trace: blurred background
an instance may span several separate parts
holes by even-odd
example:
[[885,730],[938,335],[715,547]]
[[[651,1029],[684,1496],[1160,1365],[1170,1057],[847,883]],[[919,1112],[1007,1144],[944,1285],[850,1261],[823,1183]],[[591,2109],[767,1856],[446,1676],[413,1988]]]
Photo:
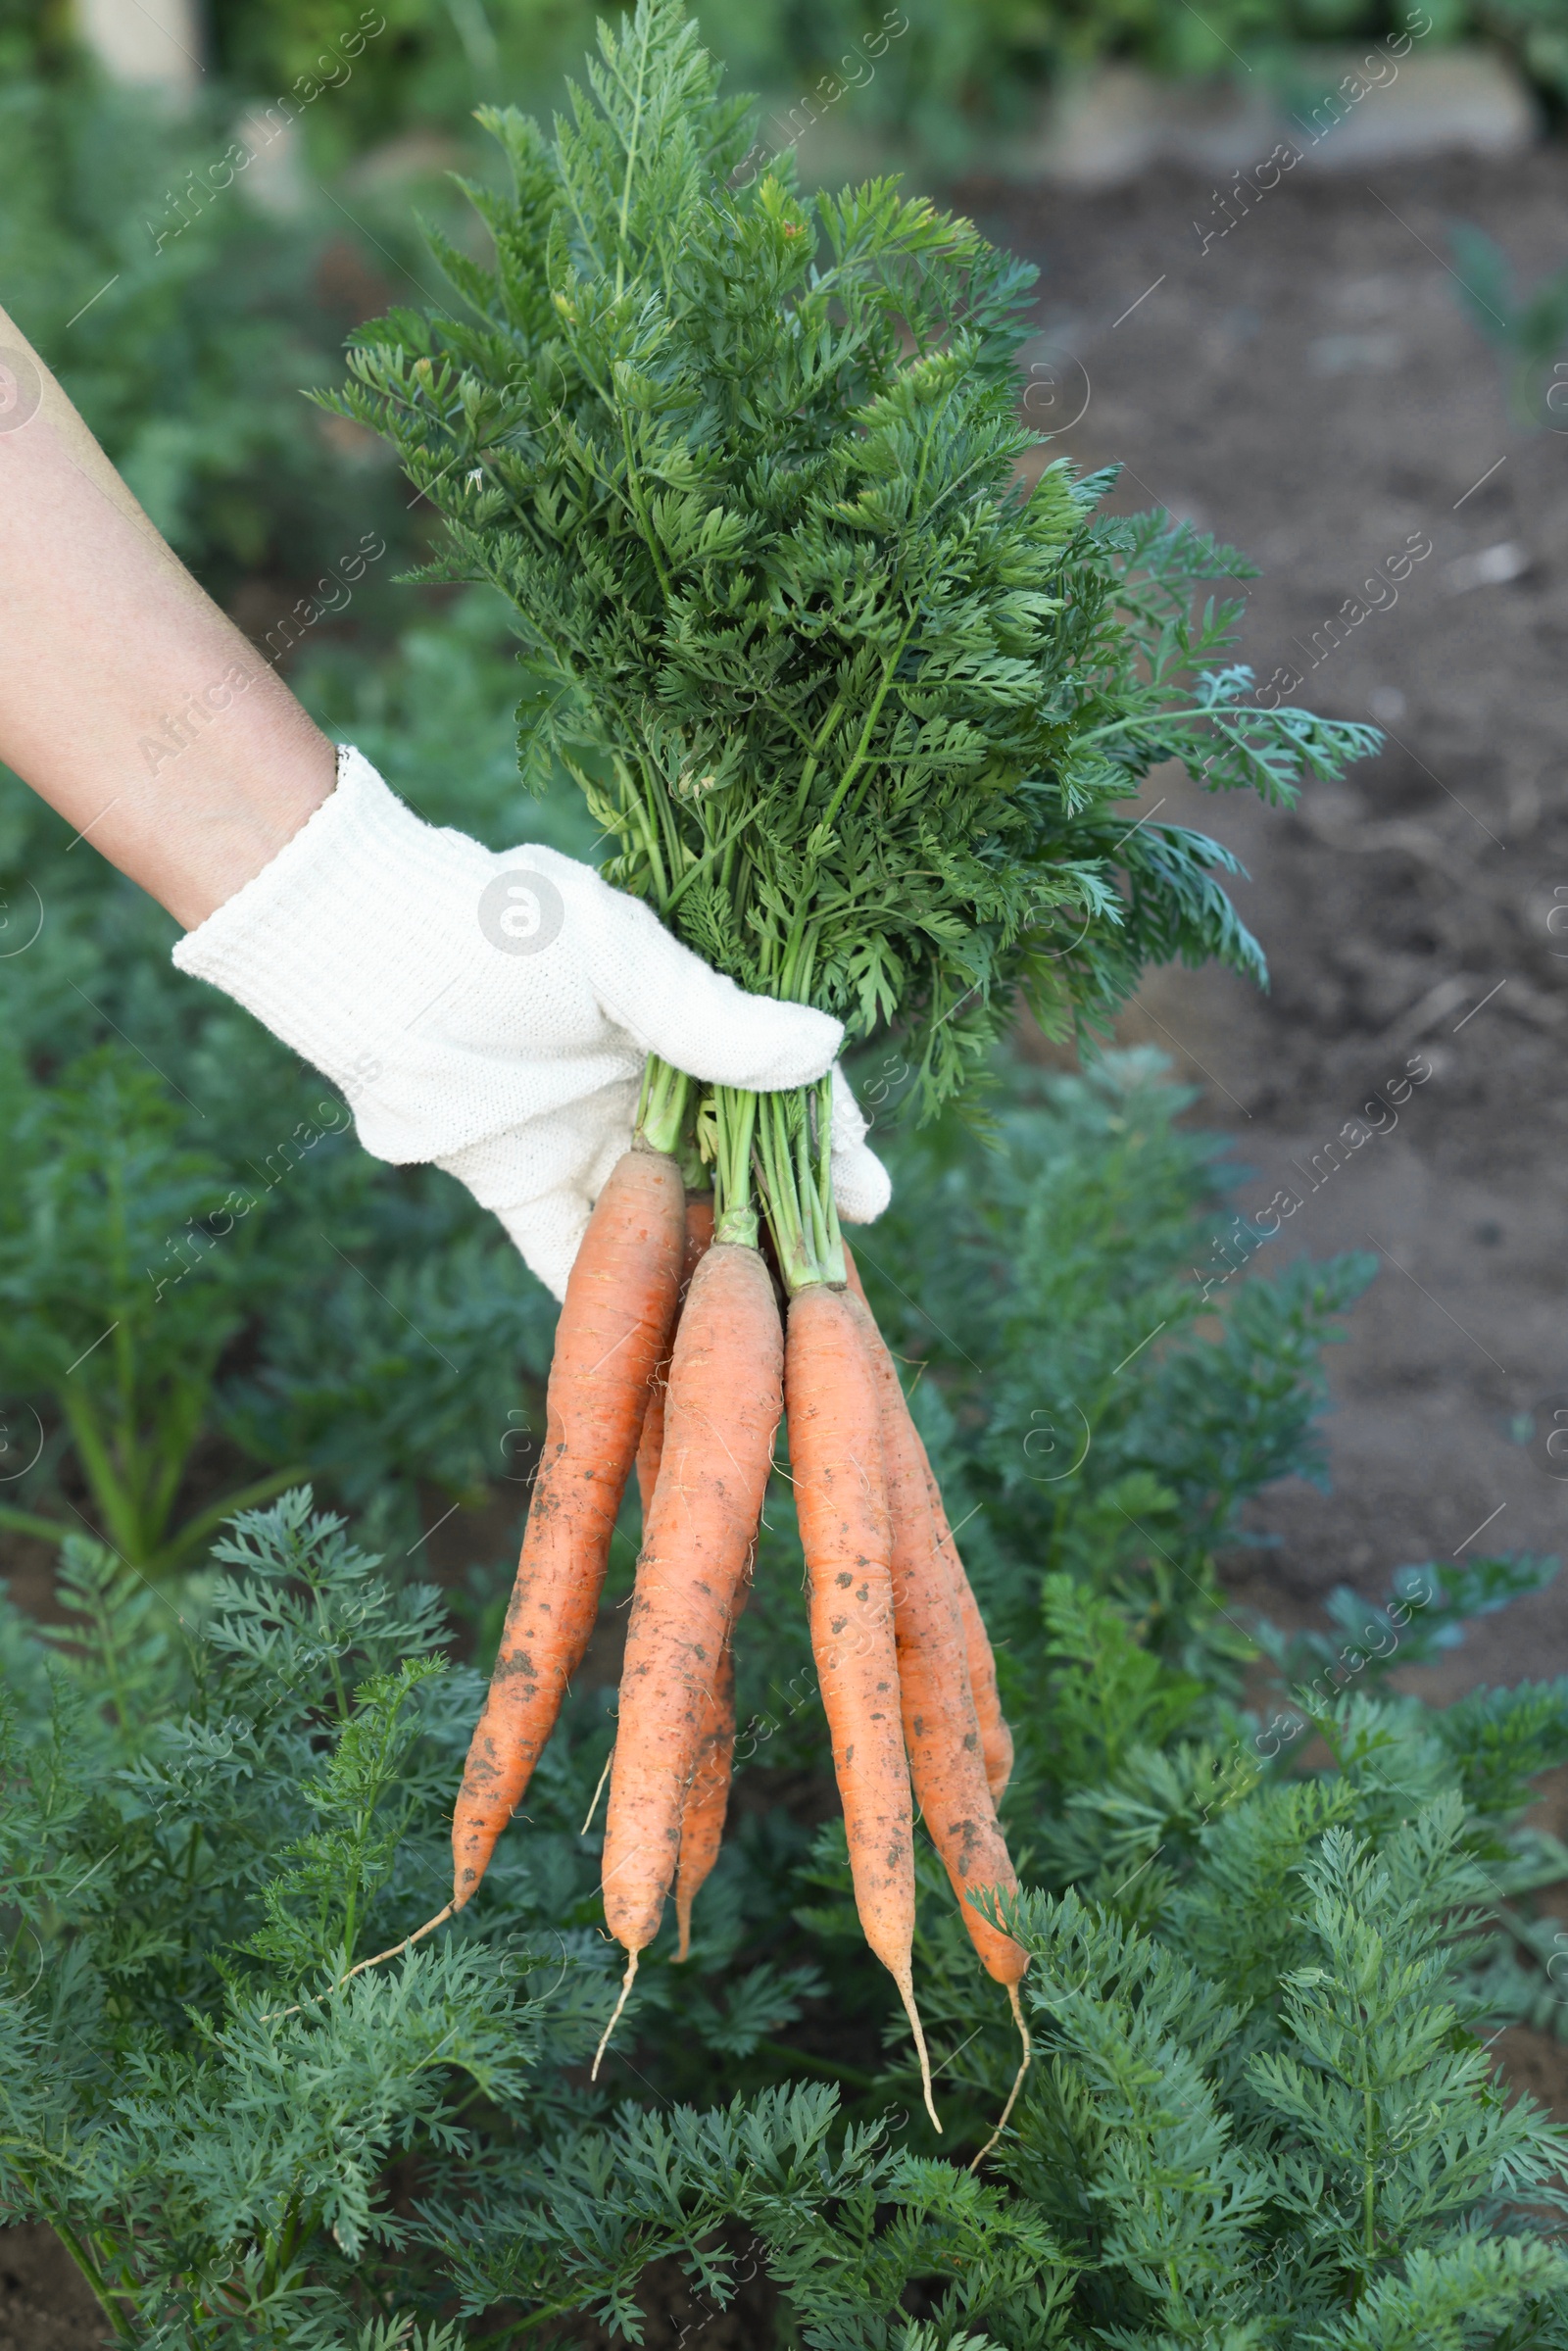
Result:
[[[808,181],[902,169],[1040,267],[1023,402],[1050,457],[1124,465],[1113,504],[1184,514],[1253,559],[1243,650],[1265,695],[1382,726],[1384,754],[1288,814],[1209,802],[1179,773],[1152,776],[1142,803],[1217,832],[1250,868],[1237,902],[1269,956],[1268,995],[1220,973],[1158,972],[1120,1021],[1113,1083],[1050,1095],[1062,1057],[1022,1035],[1012,1096],[1055,1102],[1033,1127],[1055,1228],[1089,1193],[1109,1202],[1098,1262],[1134,1323],[1163,1283],[1187,1331],[1300,1254],[1353,1256],[1311,1307],[1286,1286],[1263,1351],[1226,1371],[1206,1437],[1162,1425],[1157,1348],[1139,1367],[1142,1420],[1083,1475],[1159,1474],[1177,1495],[1166,1541],[1216,1560],[1234,1601],[1307,1627],[1335,1586],[1381,1592],[1402,1561],[1556,1550],[1568,1494],[1568,787],[1561,743],[1568,712],[1568,0],[1435,0],[1421,9],[1316,0],[911,0],[887,11],[853,0],[707,0],[701,26],[738,84],[760,90],[759,159],[794,146]],[[574,794],[529,801],[517,786],[507,615],[486,590],[408,586],[434,518],[372,438],[303,397],[342,378],[344,338],[386,306],[448,299],[420,220],[482,253],[485,232],[454,177],[501,184],[475,107],[508,102],[549,113],[593,35],[592,0],[0,0],[0,299],[43,353],[166,537],[334,735],[356,741],[419,811],[486,838],[593,848]],[[433,1171],[379,1168],[354,1147],[342,1103],[242,1013],[171,971],[171,921],[0,769],[0,1569],[21,1605],[48,1619],[65,1537],[88,1531],[156,1583],[194,1565],[226,1511],[306,1477],[406,1574],[435,1573],[484,1654],[509,1581],[535,1445],[555,1309],[463,1192]],[[1059,1543],[1078,1489],[1040,1462],[1070,1436],[1070,1381],[1025,1357],[1060,1298],[1043,1278],[1033,1327],[1016,1299],[1006,1360],[1022,1367],[965,1460],[983,1499],[1005,1438],[1034,1495],[1019,1540]],[[931,1146],[882,1244],[883,1295],[907,1356],[968,1363],[964,1264],[931,1265],[917,1204],[948,1177]],[[1521,1575],[1517,1604],[1410,1679],[1426,1694],[1568,1671],[1568,1588]],[[1300,1429],[1265,1437],[1268,1366],[1294,1396],[1328,1323],[1366,1283],[1330,1356],[1320,1469]],[[1128,1170],[1119,1103],[1149,1087],[1153,1051],[1186,1134]],[[898,1162],[895,1063],[873,1051],[856,1075]],[[1126,1335],[1104,1324],[1105,1371]]]

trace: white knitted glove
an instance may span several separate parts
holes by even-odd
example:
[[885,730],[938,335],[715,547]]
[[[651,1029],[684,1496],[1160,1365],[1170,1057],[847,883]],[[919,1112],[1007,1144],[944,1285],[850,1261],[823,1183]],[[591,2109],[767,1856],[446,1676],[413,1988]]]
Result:
[[[700,1079],[761,1091],[808,1084],[832,1063],[842,1025],[816,1009],[748,995],[678,943],[644,904],[607,885],[591,867],[533,843],[500,854],[454,830],[427,825],[398,800],[357,749],[340,748],[336,789],[268,866],[173,949],[175,966],[220,986],[344,1092],[366,1150],[392,1163],[435,1161],[497,1214],[531,1269],[560,1298],[595,1198],[629,1140],[644,1059],[650,1051]],[[832,1167],[841,1215],[862,1223],[880,1212],[891,1193],[885,1171],[864,1145],[865,1123],[835,1065]]]
[[842,1221],[867,1224],[880,1216],[891,1199],[891,1181],[883,1164],[865,1145],[868,1124],[840,1066],[835,1062],[832,1073],[831,1168],[834,1199]]

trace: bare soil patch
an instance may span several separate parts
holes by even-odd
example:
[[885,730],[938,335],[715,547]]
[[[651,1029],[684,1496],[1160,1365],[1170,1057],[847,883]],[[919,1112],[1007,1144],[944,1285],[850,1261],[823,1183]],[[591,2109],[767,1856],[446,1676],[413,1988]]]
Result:
[[[1526,286],[1568,261],[1568,153],[1549,147],[1503,167],[1454,159],[1341,178],[1293,175],[1204,252],[1194,224],[1221,220],[1209,182],[1172,171],[1095,198],[970,185],[963,193],[985,227],[1040,263],[1046,392],[1076,408],[1088,375],[1089,407],[1054,446],[1092,465],[1125,457],[1118,506],[1168,505],[1240,547],[1263,567],[1250,587],[1242,654],[1284,700],[1386,725],[1387,748],[1341,788],[1309,787],[1294,815],[1204,794],[1169,768],[1151,778],[1142,806],[1218,834],[1250,869],[1236,898],[1272,966],[1267,996],[1218,971],[1156,973],[1121,1022],[1122,1040],[1159,1044],[1203,1094],[1202,1117],[1232,1133],[1249,1174],[1237,1205],[1255,1216],[1283,1190],[1300,1201],[1254,1266],[1299,1250],[1375,1249],[1383,1270],[1332,1357],[1331,1494],[1293,1481],[1266,1496],[1258,1514],[1279,1547],[1237,1562],[1237,1589],[1288,1617],[1341,1580],[1376,1592],[1400,1562],[1484,1548],[1557,1550],[1568,1504],[1568,1327],[1564,1314],[1568,1151],[1568,434],[1524,431],[1509,418],[1498,364],[1460,309],[1447,239],[1452,221],[1474,220],[1505,248]],[[1422,1684],[1428,1694],[1568,1670],[1568,1577],[1490,1622]],[[1415,1064],[1432,1072],[1396,1105],[1389,1087]],[[1392,580],[1390,558],[1427,541],[1432,550]],[[1357,1118],[1384,1130],[1353,1145],[1343,1131]]]

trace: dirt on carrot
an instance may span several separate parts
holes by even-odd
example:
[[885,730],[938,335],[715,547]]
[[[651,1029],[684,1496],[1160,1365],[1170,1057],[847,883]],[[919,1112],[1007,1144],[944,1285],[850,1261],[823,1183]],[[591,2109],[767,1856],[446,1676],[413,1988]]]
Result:
[[[733,1638],[726,1641],[715,1683],[701,1727],[698,1757],[682,1810],[675,1899],[678,1935],[677,1961],[685,1961],[690,1955],[692,1906],[711,1871],[719,1853],[728,1801],[736,1732],[735,1722]],[[743,1585],[737,1597],[737,1615],[746,1598]]]
[[[906,1414],[921,1462],[939,1546],[949,1564],[963,1629],[969,1683],[981,1737],[987,1784],[994,1803],[999,1802],[1010,1777],[1013,1758],[1013,1738],[1002,1711],[992,1645],[950,1527],[939,1487],[917,1428],[907,1414],[906,1402]],[[845,1245],[844,1253],[850,1289],[870,1311],[850,1247]],[[878,1329],[877,1343],[887,1351]]]
[[891,1572],[892,1534],[883,1473],[877,1386],[849,1292],[815,1284],[790,1300],[784,1363],[791,1469],[808,1582],[811,1641],[843,1807],[858,1914],[868,1944],[897,1982],[917,2045],[928,2110],[937,2129],[926,2051],[912,1985],[914,1896],[911,1791],[902,1727]]
[[[641,1507],[645,1524],[651,1510],[662,1445],[668,1377],[674,1343],[673,1331],[669,1346],[654,1372],[636,1463]],[[675,1328],[697,1267],[711,1243],[713,1231],[713,1203],[711,1194],[688,1194],[686,1201],[686,1235]]]
[[605,1917],[614,1937],[634,1954],[654,1938],[677,1866],[684,1809],[752,1556],[781,1409],[783,1339],[771,1277],[756,1249],[717,1243],[701,1258],[682,1313],[670,1370],[662,1459],[638,1569],[620,1687],[619,1721],[611,1783],[604,1859]]
[[980,1732],[970,1688],[963,1624],[948,1560],[939,1543],[926,1482],[926,1465],[891,1355],[862,1298],[852,1300],[877,1383],[884,1469],[892,1533],[892,1584],[902,1716],[913,1788],[923,1821],[949,1873],[969,1935],[988,1974],[1004,1986],[1021,1981],[1028,1957],[1016,1942],[997,1930],[967,1898],[971,1889],[993,1888],[1014,1894],[1018,1885],[986,1780]]
[[591,1636],[618,1507],[636,1455],[654,1371],[666,1350],[675,1315],[686,1231],[684,1187],[677,1162],[664,1154],[633,1147],[617,1163],[601,1194],[568,1279],[548,1387],[547,1427],[515,1581],[487,1698],[472,1738],[453,1820],[454,1908],[470,1899],[557,1720],[564,1691]]

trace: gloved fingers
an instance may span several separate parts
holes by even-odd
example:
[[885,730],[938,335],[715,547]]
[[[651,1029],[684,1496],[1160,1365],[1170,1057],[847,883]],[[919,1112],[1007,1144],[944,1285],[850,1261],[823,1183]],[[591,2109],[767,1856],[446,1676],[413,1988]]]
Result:
[[809,1083],[827,1070],[842,1041],[842,1023],[815,1008],[750,994],[707,964],[666,930],[647,906],[590,875],[595,888],[584,929],[593,988],[606,1013],[647,1050],[702,1080],[758,1091],[782,1090]]
[[562,1192],[515,1208],[496,1210],[500,1222],[528,1267],[560,1303],[564,1300],[568,1277],[584,1237],[591,1212],[589,1201],[577,1193]]
[[600,1190],[630,1142],[638,1086],[633,1082],[609,1086],[552,1115],[536,1118],[468,1146],[437,1161],[498,1218],[529,1267],[559,1300],[564,1298],[566,1281]]
[[[608,1085],[558,1111],[530,1119],[438,1159],[436,1163],[463,1182],[480,1203],[495,1212],[530,1269],[561,1300],[594,1203],[618,1157],[630,1144],[638,1086],[634,1080]],[[867,1124],[840,1068],[834,1063],[830,1143],[832,1182],[840,1215],[847,1223],[870,1223],[880,1215],[891,1200],[891,1178],[865,1143]]]
[[841,1221],[858,1224],[874,1222],[890,1203],[892,1187],[887,1169],[865,1144],[868,1125],[837,1061],[832,1070],[831,1169],[834,1196]]

